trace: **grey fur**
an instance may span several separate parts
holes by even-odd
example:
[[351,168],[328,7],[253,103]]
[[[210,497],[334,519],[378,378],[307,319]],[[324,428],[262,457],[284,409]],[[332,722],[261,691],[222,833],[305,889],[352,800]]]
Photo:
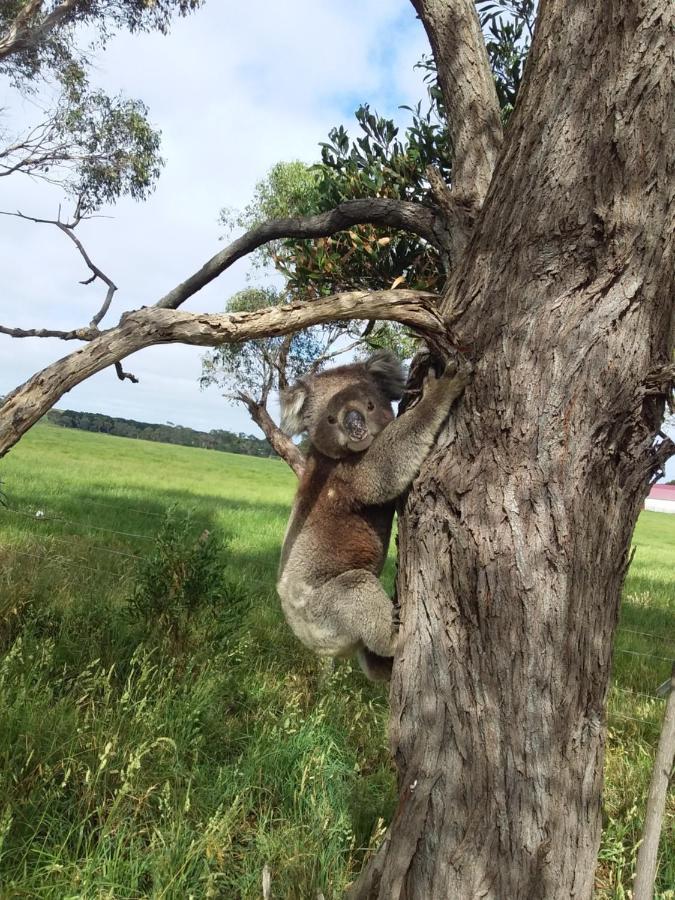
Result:
[[286,433],[290,435],[295,435],[300,433],[304,430],[303,425],[303,406],[306,401],[308,394],[307,386],[300,380],[296,385],[281,392],[280,400],[281,406],[281,429]]
[[[296,433],[307,429],[312,446],[284,540],[277,586],[286,619],[299,640],[322,656],[344,656],[356,654],[366,675],[372,679],[388,678],[396,647],[397,633],[393,604],[378,580],[386,557],[396,498],[412,484],[453,404],[468,383],[468,372],[447,371],[439,378],[428,376],[420,402],[395,420],[389,399],[401,396],[404,378],[400,363],[392,354],[380,352],[364,363],[343,366],[304,379],[282,395],[283,420]],[[349,412],[360,422],[358,431],[350,430]]]

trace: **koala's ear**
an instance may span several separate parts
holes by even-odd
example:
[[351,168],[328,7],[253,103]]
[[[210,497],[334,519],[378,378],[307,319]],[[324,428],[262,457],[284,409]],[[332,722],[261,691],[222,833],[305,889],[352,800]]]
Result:
[[304,407],[309,394],[307,385],[300,380],[294,385],[284,390],[280,394],[281,420],[281,430],[290,435],[300,434],[304,429]]
[[384,393],[389,399],[398,400],[402,397],[405,385],[405,377],[401,361],[389,350],[380,350],[373,354],[365,363],[366,370],[377,380]]

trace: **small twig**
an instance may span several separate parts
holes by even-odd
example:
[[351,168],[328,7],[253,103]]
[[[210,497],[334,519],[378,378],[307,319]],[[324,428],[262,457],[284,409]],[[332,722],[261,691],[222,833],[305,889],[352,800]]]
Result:
[[101,333],[98,328],[86,327],[66,331],[47,329],[30,329],[12,328],[0,325],[0,333],[17,338],[27,338],[31,337],[46,338],[58,338],[64,340],[73,340],[90,341],[100,336]]
[[139,379],[131,373],[124,371],[122,366],[120,362],[115,362],[115,367],[118,378],[122,381],[127,380],[135,384],[139,383]]
[[270,896],[271,886],[271,871],[269,865],[266,863],[263,868],[262,875],[262,882],[263,900],[269,900]]

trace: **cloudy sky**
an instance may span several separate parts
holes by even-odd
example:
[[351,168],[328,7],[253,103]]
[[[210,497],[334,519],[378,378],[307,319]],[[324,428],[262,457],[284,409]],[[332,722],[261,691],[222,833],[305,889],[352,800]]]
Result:
[[[254,0],[242,4],[210,0],[192,17],[176,21],[170,35],[119,35],[99,57],[91,80],[111,93],[122,91],[147,102],[153,124],[162,130],[162,154],[166,161],[157,190],[145,204],[123,201],[107,212],[111,216],[83,223],[77,230],[93,260],[118,284],[113,311],[103,323],[114,324],[116,312],[152,303],[222,247],[218,214],[221,206],[242,207],[250,200],[255,183],[279,160],[317,161],[319,143],[336,123],[351,124],[355,108],[365,100],[382,112],[404,117],[397,107],[419,100],[423,91],[420,74],[412,69],[429,44],[408,0],[286,0],[282,3]],[[58,230],[0,216],[0,322],[8,326],[68,328],[87,323],[101,301],[101,285],[79,286],[88,273],[74,248]],[[139,385],[119,382],[112,370],[100,373],[65,396],[57,405],[163,423],[168,420],[201,429],[221,428],[257,432],[244,411],[225,403],[216,389],[199,391],[200,348],[168,346],[147,349],[129,358],[124,365],[141,379]],[[16,340],[0,335],[0,395],[76,346],[56,340]],[[0,209],[55,218],[61,198],[58,190],[16,174],[0,181]],[[226,298],[246,284],[247,265],[242,260],[182,308],[189,310],[222,311]],[[27,102],[20,105],[0,79],[0,108],[11,104],[17,119],[36,122],[35,110]]]

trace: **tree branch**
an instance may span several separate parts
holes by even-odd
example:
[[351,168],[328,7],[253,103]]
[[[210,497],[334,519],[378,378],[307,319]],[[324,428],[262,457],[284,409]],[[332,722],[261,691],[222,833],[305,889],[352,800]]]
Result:
[[300,479],[304,470],[305,460],[304,456],[288,435],[281,430],[272,419],[264,403],[256,403],[254,399],[244,392],[238,392],[237,399],[246,406],[252,419],[264,433],[266,438],[273,449],[289,466]]
[[[113,281],[97,266],[92,261],[82,243],[74,233],[74,229],[82,219],[78,205],[73,222],[63,222],[59,219],[55,220],[45,219],[29,216],[18,211],[14,213],[0,211],[0,215],[8,215],[39,224],[47,224],[55,226],[61,231],[74,243],[92,274],[91,278],[81,281],[82,285],[88,285],[98,278],[107,285],[107,291],[101,307],[89,324],[89,331],[93,336],[98,331],[97,327],[107,312],[117,288]],[[12,336],[42,336],[59,337],[63,339],[72,339],[71,335],[88,341],[91,337],[81,337],[88,329],[76,329],[76,332],[56,332],[40,334],[35,329],[33,333],[16,334]],[[10,333],[8,329],[0,328],[5,333]],[[21,329],[14,329],[15,333]]]
[[439,81],[447,113],[453,149],[452,194],[462,206],[470,206],[478,211],[489,186],[503,135],[498,102],[479,20],[473,0],[411,0],[426,30],[436,63]]
[[79,349],[42,370],[10,394],[0,408],[0,457],[68,391],[97,372],[120,361],[132,353],[154,344],[175,343],[210,346],[284,335],[331,321],[372,320],[396,321],[419,332],[436,348],[447,348],[446,328],[436,310],[437,296],[426,292],[396,290],[371,293],[354,291],[304,303],[295,303],[243,313],[216,314],[194,314],[152,307],[125,314],[117,327],[108,329]]
[[32,21],[39,12],[42,6],[42,0],[30,0],[17,15],[14,21],[0,41],[0,61],[12,54],[36,45],[80,4],[83,0],[63,0],[40,22],[33,25]]
[[32,337],[45,338],[58,338],[64,340],[72,340],[89,341],[102,334],[98,329],[89,327],[77,328],[72,330],[30,329],[12,328],[0,325],[0,334],[4,334],[16,338],[28,338]]
[[[449,242],[443,218],[435,210],[416,203],[380,198],[347,201],[330,211],[306,218],[272,220],[246,233],[210,259],[198,270],[154,304],[157,309],[175,309],[217,277],[235,262],[269,241],[284,238],[313,238],[327,236],[357,224],[374,224],[406,230],[418,234],[438,246],[441,241]],[[91,340],[101,333],[97,327],[109,309],[116,286],[91,260],[82,244],[72,232],[80,220],[78,215],[72,223],[31,217],[20,212],[13,213],[0,211],[1,215],[10,215],[36,223],[56,225],[74,242],[94,277],[83,283],[99,278],[107,284],[108,288],[102,307],[92,319],[88,327],[69,330],[33,329],[27,330],[0,326],[0,332],[15,337],[55,337],[65,340]],[[396,291],[397,296],[405,292]]]
[[139,383],[139,379],[131,373],[125,371],[122,366],[121,362],[117,362],[114,364],[117,376],[120,381],[128,380],[132,383],[136,384]]
[[176,309],[189,298],[223,272],[236,261],[268,242],[284,238],[307,239],[329,236],[356,224],[372,224],[395,228],[415,233],[437,246],[446,245],[448,240],[443,219],[432,209],[416,203],[382,198],[346,201],[334,209],[317,215],[303,218],[272,220],[249,231],[213,257],[198,271],[168,293],[155,304],[159,308]]

